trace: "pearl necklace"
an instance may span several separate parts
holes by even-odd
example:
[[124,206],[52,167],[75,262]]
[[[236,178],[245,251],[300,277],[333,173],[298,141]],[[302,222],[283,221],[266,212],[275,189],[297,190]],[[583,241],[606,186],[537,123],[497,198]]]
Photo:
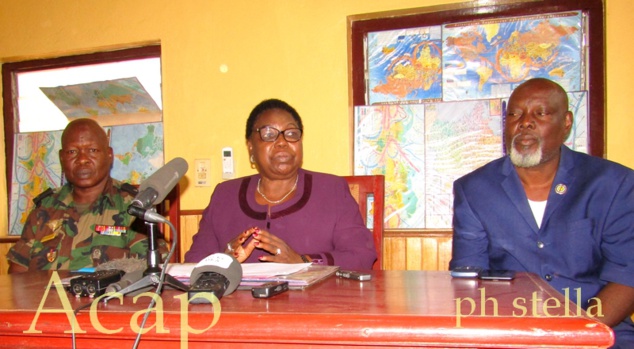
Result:
[[269,200],[262,192],[260,188],[260,186],[261,178],[258,179],[257,190],[257,191],[264,200],[271,204],[277,204],[283,201],[296,189],[298,181],[299,175],[297,175],[295,182],[293,186],[289,192],[280,199],[275,201]]

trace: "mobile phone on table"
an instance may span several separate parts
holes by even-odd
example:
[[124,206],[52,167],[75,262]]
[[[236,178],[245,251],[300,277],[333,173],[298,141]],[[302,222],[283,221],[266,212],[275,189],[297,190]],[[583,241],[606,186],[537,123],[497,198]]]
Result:
[[481,267],[473,266],[460,266],[451,270],[451,276],[455,278],[477,278],[480,274],[482,270],[482,268]]
[[371,274],[366,272],[362,272],[347,270],[337,270],[336,272],[336,276],[343,278],[359,281],[366,281],[371,280]]
[[269,298],[289,290],[289,286],[288,285],[288,281],[275,281],[273,282],[269,282],[252,288],[252,296],[255,298]]
[[504,281],[513,280],[515,277],[515,271],[511,270],[484,270],[479,274],[479,278],[482,280],[499,280]]

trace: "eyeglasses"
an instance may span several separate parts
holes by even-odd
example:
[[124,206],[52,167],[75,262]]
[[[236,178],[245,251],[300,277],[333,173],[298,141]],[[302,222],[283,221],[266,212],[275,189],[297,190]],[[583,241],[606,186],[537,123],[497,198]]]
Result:
[[302,130],[298,128],[291,128],[281,131],[273,127],[269,126],[264,126],[255,130],[255,131],[259,133],[261,140],[265,142],[273,142],[277,140],[280,134],[283,134],[284,139],[288,142],[296,142],[300,140],[302,136]]

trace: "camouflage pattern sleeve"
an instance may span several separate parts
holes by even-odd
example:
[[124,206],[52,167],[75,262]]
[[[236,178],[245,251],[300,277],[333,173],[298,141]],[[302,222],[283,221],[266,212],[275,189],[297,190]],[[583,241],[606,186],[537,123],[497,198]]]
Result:
[[11,248],[7,255],[8,260],[25,268],[38,270],[57,269],[57,266],[62,264],[69,259],[60,256],[59,251],[63,250],[63,243],[65,239],[64,229],[65,217],[62,212],[56,208],[58,205],[55,200],[56,195],[46,198],[33,210],[29,214],[25,223],[22,234],[15,246]]

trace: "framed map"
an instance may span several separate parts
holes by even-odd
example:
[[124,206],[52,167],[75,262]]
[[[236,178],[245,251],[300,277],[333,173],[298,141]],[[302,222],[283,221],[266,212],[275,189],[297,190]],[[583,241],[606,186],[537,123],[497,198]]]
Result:
[[164,165],[163,123],[157,123],[114,126],[110,128],[110,140],[114,155],[114,161],[111,176],[116,179],[124,181],[133,184],[139,184]]
[[583,50],[582,41],[583,30],[581,12],[572,12],[490,20],[444,25],[442,31],[443,41],[442,58],[443,64],[442,81],[444,101],[508,97],[515,85],[532,78],[543,77],[555,81],[568,91],[579,91],[582,87],[582,70],[585,64],[582,59]]
[[59,158],[59,151],[61,147],[61,137],[62,131],[53,131],[49,132],[41,132],[15,135],[15,146],[14,163],[10,186],[9,215],[9,235],[21,235],[26,216],[34,206],[33,199],[48,188],[54,188],[62,185],[62,173]]
[[442,78],[442,49],[441,30],[439,26],[368,33],[368,51],[367,55],[369,76],[369,104],[388,102],[404,102],[409,101],[420,102],[424,100],[436,100],[442,98]]

